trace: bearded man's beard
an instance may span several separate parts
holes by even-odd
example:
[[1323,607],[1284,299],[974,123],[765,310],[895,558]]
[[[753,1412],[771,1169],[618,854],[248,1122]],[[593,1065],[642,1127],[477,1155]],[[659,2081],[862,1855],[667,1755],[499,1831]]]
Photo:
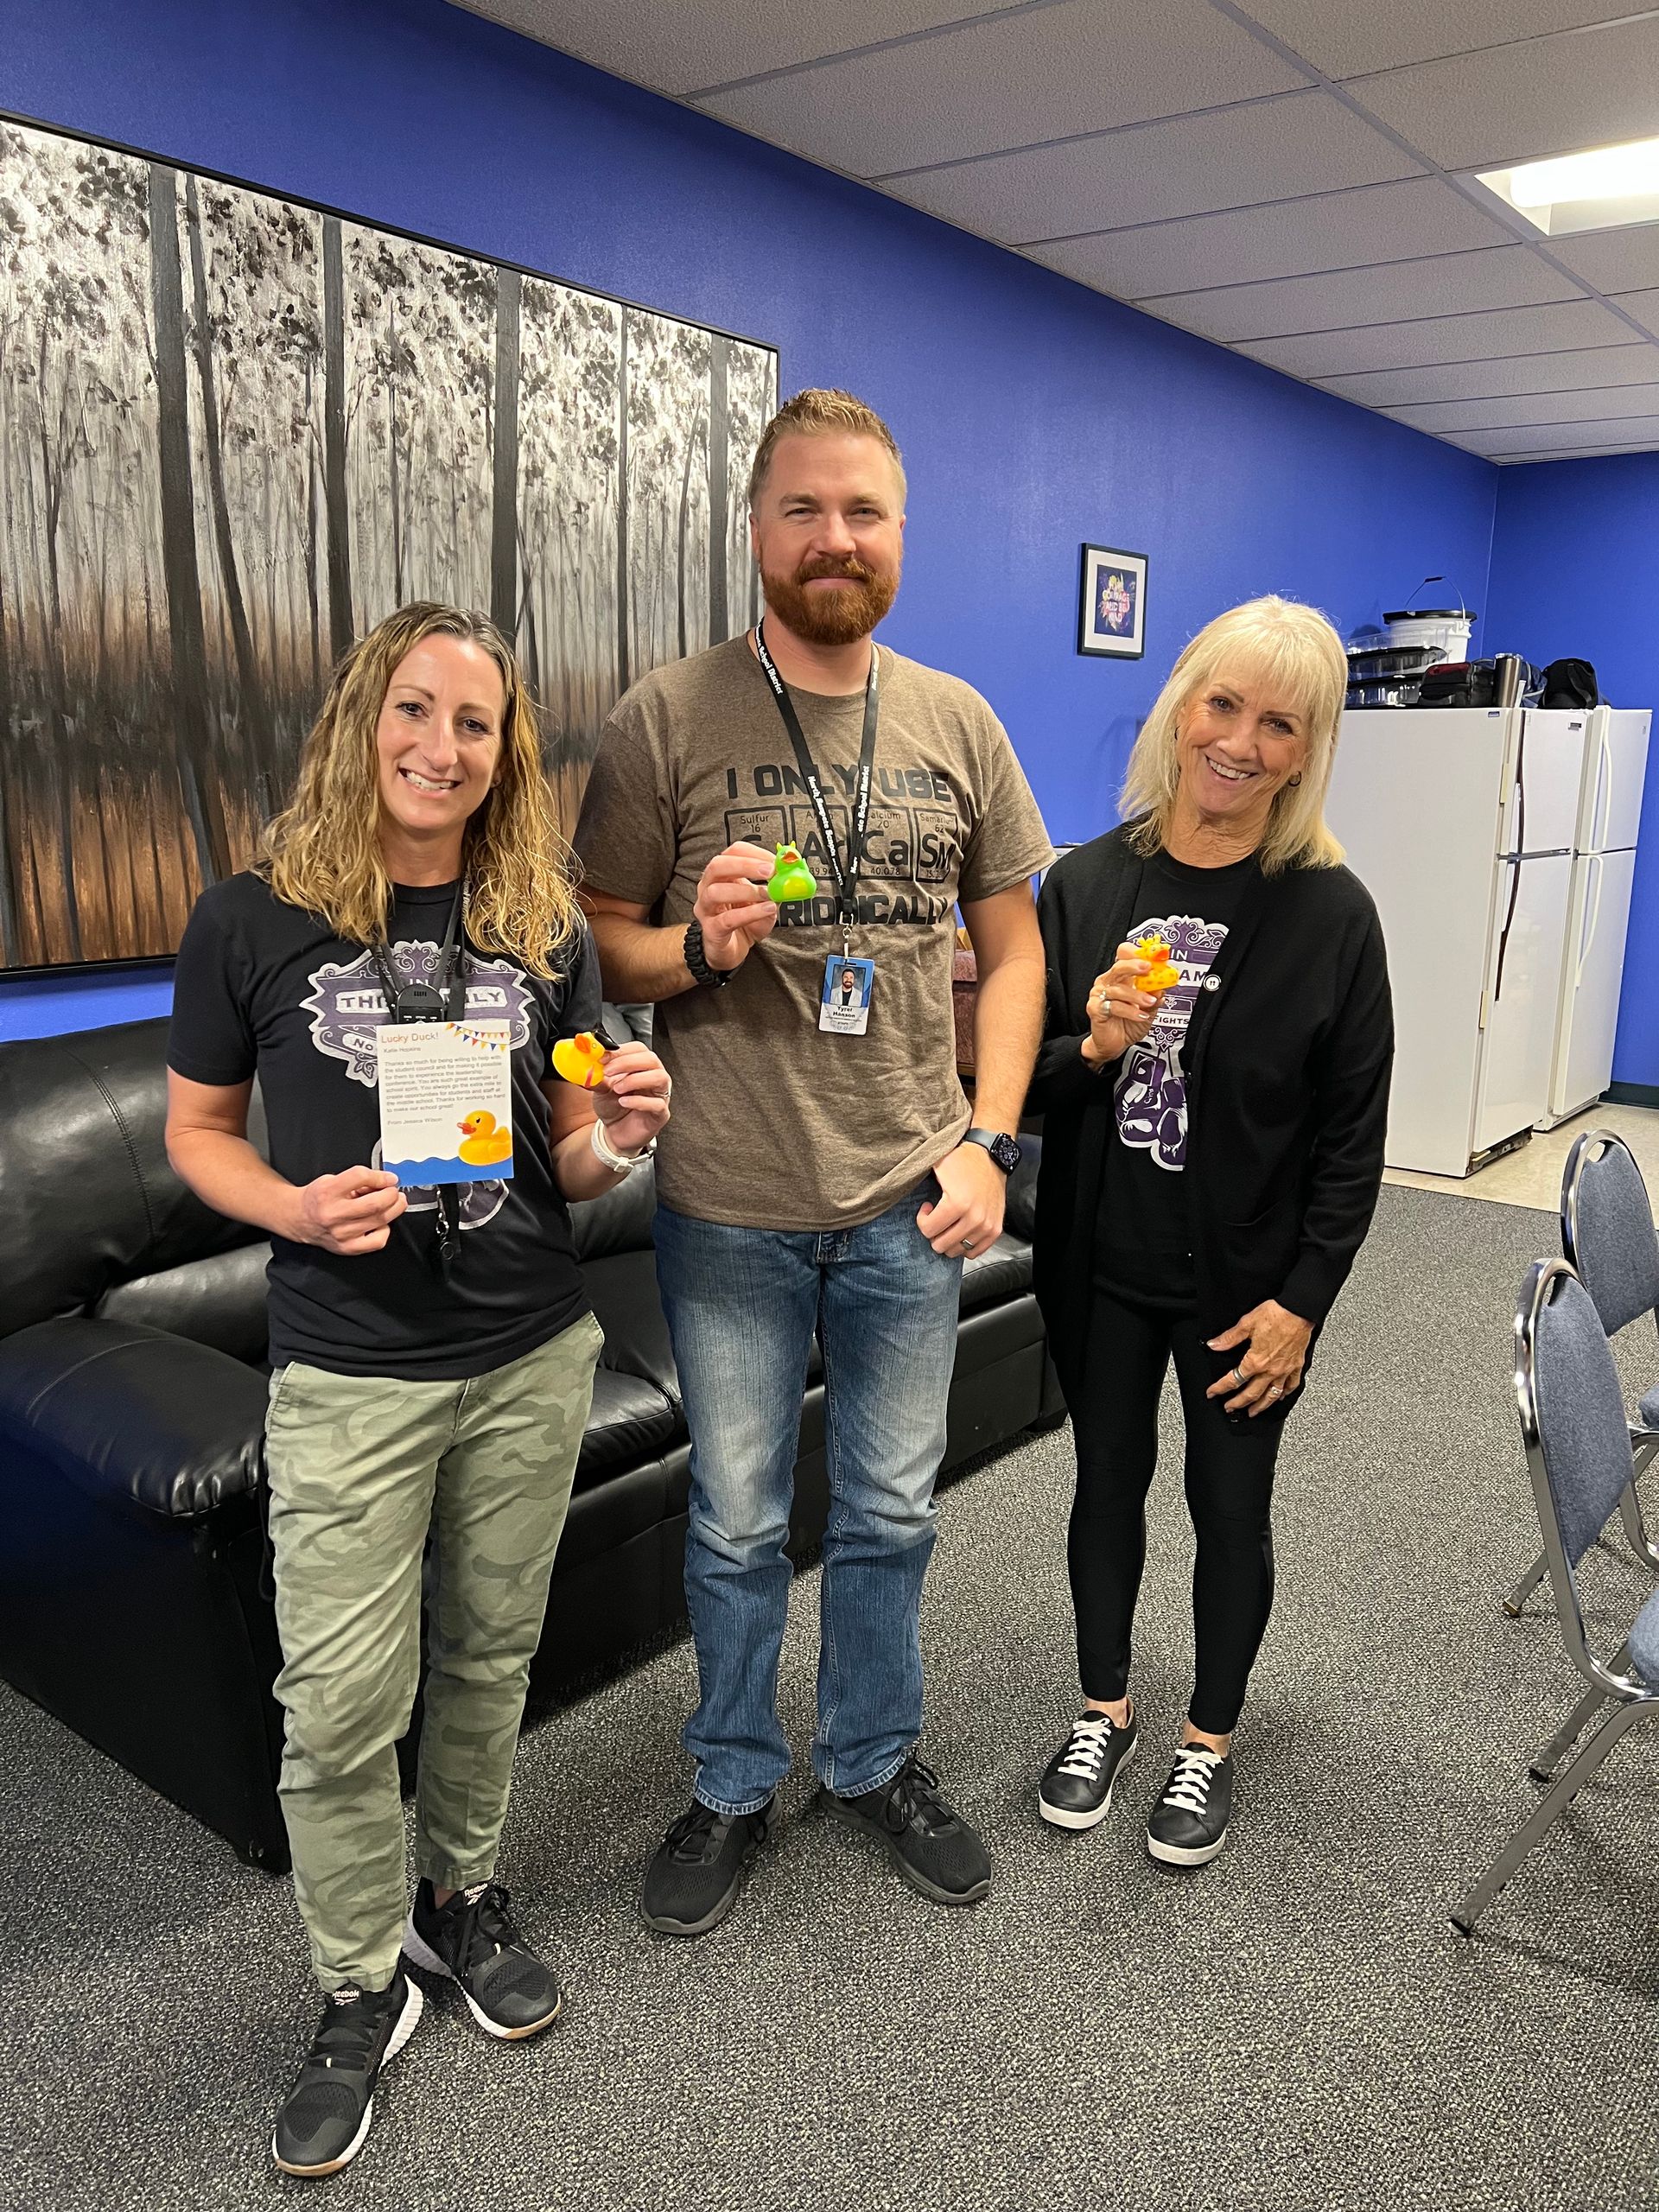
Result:
[[[766,605],[787,627],[804,641],[830,647],[851,644],[869,634],[887,614],[895,599],[899,580],[898,570],[875,570],[855,558],[839,562],[822,557],[804,561],[791,578],[763,572],[762,579]],[[841,576],[849,580],[843,588],[815,593],[807,588],[814,579]]]

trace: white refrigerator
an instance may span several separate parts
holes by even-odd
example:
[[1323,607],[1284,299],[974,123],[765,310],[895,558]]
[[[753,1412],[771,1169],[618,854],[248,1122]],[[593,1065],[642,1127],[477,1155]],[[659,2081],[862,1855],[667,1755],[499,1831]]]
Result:
[[1357,710],[1344,715],[1327,805],[1327,819],[1378,907],[1389,960],[1397,1049],[1385,1151],[1389,1166],[1456,1178],[1531,1130],[1548,1108],[1590,715],[1519,708]]
[[1591,715],[1575,834],[1567,936],[1558,993],[1556,1032],[1548,1109],[1537,1126],[1552,1128],[1600,1098],[1611,1078],[1649,732],[1650,712],[1602,706]]

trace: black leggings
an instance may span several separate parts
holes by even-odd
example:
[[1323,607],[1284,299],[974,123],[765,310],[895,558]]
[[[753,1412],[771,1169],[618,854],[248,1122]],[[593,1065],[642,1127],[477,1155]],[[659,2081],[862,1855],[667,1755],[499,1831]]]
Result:
[[1084,1695],[1112,1703],[1127,1695],[1134,1613],[1145,1559],[1145,1502],[1155,1467],[1160,1388],[1173,1350],[1185,1422],[1185,1494],[1198,1541],[1193,1589],[1197,1679],[1188,1715],[1195,1726],[1211,1734],[1231,1732],[1243,1707],[1249,1675],[1268,1620],[1274,1590],[1269,1510],[1281,1420],[1230,1421],[1205,1393],[1230,1363],[1205,1345],[1194,1316],[1128,1304],[1096,1289],[1091,1306],[1082,1378],[1066,1394],[1074,1428],[1078,1482],[1069,1530],[1068,1557]]

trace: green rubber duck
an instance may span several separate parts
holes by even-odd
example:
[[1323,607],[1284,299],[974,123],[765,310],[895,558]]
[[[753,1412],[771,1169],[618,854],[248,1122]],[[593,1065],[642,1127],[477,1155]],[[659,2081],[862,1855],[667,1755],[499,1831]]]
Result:
[[817,890],[817,880],[804,862],[797,847],[792,842],[775,846],[776,866],[766,887],[768,896],[779,904],[799,901],[815,897]]

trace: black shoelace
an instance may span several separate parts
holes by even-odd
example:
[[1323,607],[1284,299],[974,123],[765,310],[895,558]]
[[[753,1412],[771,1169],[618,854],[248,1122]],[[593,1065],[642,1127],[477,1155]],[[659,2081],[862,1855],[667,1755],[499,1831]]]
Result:
[[349,1995],[339,1991],[332,1993],[307,2063],[344,2070],[364,2071],[371,2062],[391,1997],[353,1990]]
[[957,1825],[957,1816],[942,1796],[938,1775],[917,1755],[912,1754],[889,1786],[881,1815],[883,1823],[893,1834],[902,1834],[914,1817],[929,1834],[938,1834]]
[[455,1971],[465,1976],[502,1951],[519,1944],[520,1938],[509,1913],[510,1894],[504,1886],[493,1881],[464,1891],[465,1912],[458,1916],[461,1932]]
[[664,1838],[664,1847],[675,1860],[686,1864],[699,1864],[709,1857],[719,1840],[715,1833],[716,1826],[724,1818],[697,1801],[672,1823]]

